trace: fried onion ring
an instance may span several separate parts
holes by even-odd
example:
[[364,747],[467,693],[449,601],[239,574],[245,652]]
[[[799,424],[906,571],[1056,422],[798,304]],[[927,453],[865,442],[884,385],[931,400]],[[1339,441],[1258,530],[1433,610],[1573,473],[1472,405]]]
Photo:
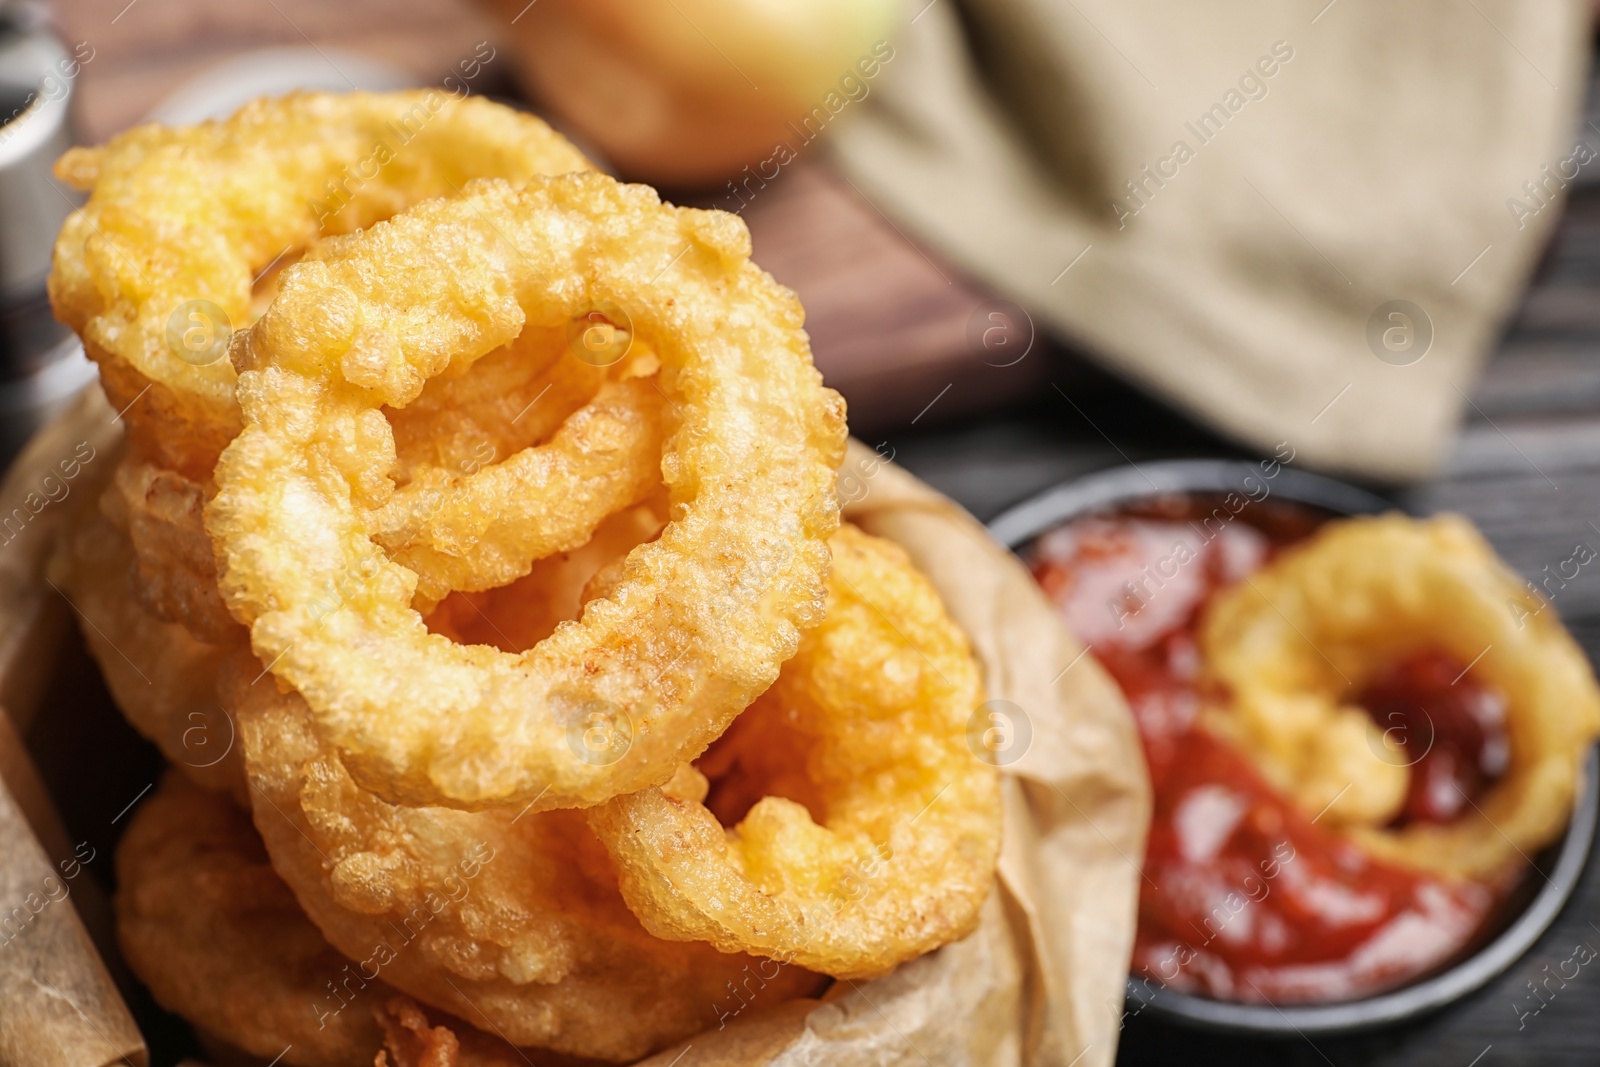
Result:
[[483,1018],[511,1042],[608,1060],[629,1061],[714,1024],[728,988],[758,975],[771,1002],[813,992],[823,980],[800,969],[719,952],[707,945],[666,942],[649,935],[622,901],[611,861],[577,812],[501,808],[477,813],[390,805],[355,785],[334,752],[317,735],[303,700],[267,684],[248,684],[259,665],[245,656],[225,686],[243,738],[258,827],[279,871],[328,940],[350,957],[378,968],[386,981],[428,1003],[470,1018]]
[[[382,1043],[391,1053],[419,1050],[426,1034],[434,1047],[451,1049],[458,1067],[503,1067],[530,1062],[528,1054],[447,1014],[424,1010],[379,979],[368,979],[324,940],[271,866],[247,812],[170,774],[134,815],[116,853],[119,890],[116,901],[119,942],[129,963],[159,1002],[230,1048],[298,1067],[345,1067],[372,1062]],[[401,1058],[397,1063],[427,1063]]]
[[326,987],[343,978],[350,963],[327,944],[273,870],[245,812],[171,773],[135,812],[117,849],[118,892],[115,901],[119,942],[127,962],[163,1007],[178,1013],[202,1029],[264,1060],[281,1055],[283,1063],[312,1067],[344,1067],[370,1061],[383,1039],[371,1009],[394,995],[379,982],[367,994],[373,1002],[319,1015],[315,1007],[326,999],[337,1006]]
[[[897,546],[844,525],[831,541],[834,560],[825,621],[803,636],[798,654],[785,665],[776,684],[746,711],[701,763],[716,782],[707,807],[706,778],[694,773],[589,810],[590,822],[619,865],[623,897],[652,933],[675,940],[705,940],[725,951],[751,951],[844,978],[871,977],[972,931],[992,884],[1000,831],[998,774],[967,747],[966,724],[982,698],[979,671],[965,638],[946,615],[937,594]],[[714,809],[742,820],[726,831]]]
[[197,642],[183,626],[151,618],[132,594],[135,560],[128,539],[92,508],[82,508],[65,528],[48,568],[48,577],[67,595],[83,624],[79,628],[114,701],[134,728],[154,743],[185,776],[206,789],[228,792],[244,804],[246,793],[242,758],[231,721],[220,707],[216,685],[219,668],[231,649],[243,643],[244,632],[235,625],[231,645]]
[[[1570,819],[1584,754],[1600,729],[1600,693],[1584,655],[1556,618],[1501,562],[1469,522],[1452,515],[1417,521],[1397,514],[1338,522],[1288,550],[1247,582],[1218,592],[1201,627],[1202,653],[1232,699],[1208,713],[1208,725],[1239,741],[1265,774],[1310,814],[1322,810],[1364,849],[1388,861],[1448,876],[1486,880],[1552,841]],[[1340,726],[1366,714],[1349,702],[1379,670],[1426,649],[1442,651],[1471,666],[1475,678],[1505,696],[1511,748],[1509,769],[1480,802],[1448,824],[1413,823],[1394,830],[1383,827],[1404,792],[1406,770],[1385,761],[1367,733]],[[1348,809],[1338,790],[1366,796]],[[1316,766],[1342,768],[1340,775],[1317,773]]]
[[177,313],[177,332],[187,337],[184,309],[203,300],[197,325],[213,332],[245,327],[252,319],[252,285],[259,273],[327,235],[356,231],[426,198],[449,195],[473,177],[499,177],[513,180],[590,168],[580,153],[538,119],[475,97],[461,98],[436,90],[378,94],[301,93],[251,103],[226,120],[177,129],[148,124],[125,132],[103,147],[70,149],[56,166],[59,178],[92,194],[84,208],[70,216],[58,236],[49,286],[55,314],[80,334],[114,408],[123,412],[136,453],[199,482],[209,477],[218,453],[240,428],[234,369],[228,361],[182,352],[168,340]]
[[[275,292],[279,265],[319,253],[323,238],[368,225],[420,199],[450,194],[472,176],[516,179],[589,167],[575,148],[537,119],[482,100],[426,91],[385,94],[301,94],[250,104],[227,120],[174,130],[152,125],[128,132],[102,148],[70,150],[59,163],[59,176],[93,194],[61,230],[50,285],[57,314],[77,330],[100,367],[102,384],[129,426],[132,445],[112,495],[121,497],[113,519],[130,531],[140,563],[136,588],[148,611],[166,621],[181,621],[202,641],[222,640],[233,625],[216,592],[211,548],[198,517],[218,451],[239,429],[234,368],[221,356],[229,327],[246,325]],[[486,438],[471,424],[472,448],[495,447],[506,436],[526,438],[504,455],[545,434],[600,387],[604,373],[571,361],[538,385],[558,389],[525,420],[501,420],[499,438]],[[216,359],[200,359],[173,343],[190,319],[217,334]],[[435,409],[489,406],[454,403],[458,383],[440,380],[433,391]],[[402,418],[396,436],[418,446],[443,420],[433,419],[409,432]],[[441,439],[416,458],[449,451],[450,439]],[[559,338],[544,338],[549,358],[563,351]],[[516,389],[504,389],[500,401],[516,401]]]
[[[427,202],[284,272],[278,297],[257,325],[234,344],[246,427],[220,460],[206,522],[217,547],[223,600],[250,629],[256,655],[300,694],[358,782],[394,802],[476,808],[515,802],[543,809],[591,804],[668,779],[679,761],[697,755],[764,688],[822,613],[828,537],[838,524],[834,474],[844,449],[843,404],[814,371],[796,298],[749,262],[749,233],[734,215],[663,206],[652,190],[576,173],[515,189],[503,181],[474,182],[459,199]],[[635,330],[659,355],[669,434],[659,460],[673,515],[660,537],[631,554],[617,588],[534,648],[515,655],[430,634],[411,604],[420,576],[382,551],[376,517],[393,497],[394,441],[380,406],[403,408],[445,367],[471,363],[533,325],[567,324],[607,299],[626,309]],[[631,717],[632,746],[607,764],[583,759],[569,740],[595,714]],[[565,502],[558,482],[541,499],[548,521],[558,522]],[[324,608],[328,588],[340,590],[336,611]]]

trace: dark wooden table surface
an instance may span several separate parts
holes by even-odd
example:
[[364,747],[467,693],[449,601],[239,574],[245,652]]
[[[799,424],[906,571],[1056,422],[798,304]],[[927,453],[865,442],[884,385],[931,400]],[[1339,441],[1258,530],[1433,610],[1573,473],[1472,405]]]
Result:
[[[900,462],[984,518],[1050,484],[1091,471],[1157,457],[1239,454],[1235,447],[1121,384],[1069,351],[1044,340],[1015,368],[977,370],[965,326],[986,295],[927,261],[873,208],[821,163],[801,165],[747,212],[762,263],[802,293],[821,365],[852,399],[853,426],[873,443],[888,441]],[[1600,551],[1600,189],[1577,189],[1537,278],[1479,384],[1446,468],[1426,483],[1390,494],[1403,506],[1425,511],[1449,509],[1471,516],[1510,563],[1530,577],[1569,558],[1579,543]],[[174,87],[229,54],[264,45],[345,45],[392,62],[428,81],[498,28],[461,0],[346,0],[264,0],[223,5],[187,0],[59,0],[53,6],[66,36],[97,48],[79,83],[84,135],[96,141],[135,121]],[[1484,990],[1434,1017],[1367,1038],[1253,1042],[1172,1030],[1142,1016],[1124,1031],[1119,1064],[1475,1065],[1600,1063],[1600,969],[1586,967],[1536,1016],[1518,1023],[1530,979],[1586,943],[1599,947],[1600,871],[1591,863],[1571,904],[1530,954]],[[1556,606],[1594,659],[1600,656],[1600,565],[1591,565],[1557,593]],[[1074,397],[1076,411],[1050,383]]]

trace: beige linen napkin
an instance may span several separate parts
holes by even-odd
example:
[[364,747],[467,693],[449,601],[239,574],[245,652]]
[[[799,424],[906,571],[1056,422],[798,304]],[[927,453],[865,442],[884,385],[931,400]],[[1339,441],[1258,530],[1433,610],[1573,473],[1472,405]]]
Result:
[[1586,87],[1587,5],[1579,0],[1240,0],[1204,3],[1134,0],[913,0],[912,18],[870,99],[833,133],[836,155],[850,177],[908,231],[1131,379],[1225,432],[1267,452],[1285,440],[1306,462],[1378,479],[1415,479],[1440,461],[1475,374],[1558,214],[1561,189],[1600,146],[1600,131],[1580,146],[1576,109]]

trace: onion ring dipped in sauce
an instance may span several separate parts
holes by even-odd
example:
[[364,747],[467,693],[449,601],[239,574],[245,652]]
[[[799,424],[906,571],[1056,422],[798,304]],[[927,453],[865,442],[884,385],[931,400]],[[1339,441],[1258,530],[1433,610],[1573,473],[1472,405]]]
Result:
[[[1034,575],[1072,628],[1120,684],[1134,713],[1151,773],[1154,802],[1133,970],[1168,987],[1229,1000],[1283,1004],[1347,1001],[1398,986],[1438,969],[1480,941],[1527,870],[1524,859],[1559,835],[1571,810],[1579,762],[1600,718],[1594,683],[1581,652],[1546,612],[1539,630],[1517,638],[1526,593],[1463,519],[1418,521],[1396,516],[1335,522],[1298,505],[1256,503],[1242,513],[1196,493],[1073,520],[1039,537],[1026,554]],[[1502,661],[1473,657],[1493,638],[1503,642]],[[1487,838],[1504,841],[1485,811],[1517,841],[1497,849]],[[1439,602],[1453,605],[1448,621],[1429,612]],[[1543,690],[1528,680],[1535,675],[1556,679]]]

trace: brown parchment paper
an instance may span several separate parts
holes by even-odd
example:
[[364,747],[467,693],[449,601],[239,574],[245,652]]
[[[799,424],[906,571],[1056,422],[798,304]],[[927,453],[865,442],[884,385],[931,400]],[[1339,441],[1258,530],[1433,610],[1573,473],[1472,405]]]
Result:
[[21,743],[20,732],[35,713],[71,609],[43,578],[43,564],[58,525],[71,512],[67,502],[74,492],[98,492],[102,478],[74,454],[81,444],[91,450],[115,443],[120,433],[99,390],[91,390],[69,413],[36,436],[0,482],[0,1067],[94,1067],[115,1063],[146,1064],[144,1043],[89,933],[110,943],[110,905],[90,878],[64,878],[60,864],[73,858],[70,842],[42,780]]
[[983,667],[988,698],[1014,704],[1013,742],[1032,732],[1025,754],[1004,768],[1005,826],[997,891],[986,904],[978,932],[872,982],[838,982],[815,1009],[794,1005],[730,1025],[645,1061],[646,1067],[795,1067],[908,1065],[966,1067],[1107,1067],[1114,1059],[1136,915],[1138,884],[1150,803],[1144,759],[1130,714],[1115,685],[1064,626],[1023,566],[961,508],[854,440],[839,480],[846,520],[901,544],[938,589],[951,615],[969,635]]
[[[847,520],[901,544],[936,586],[952,616],[970,636],[983,668],[988,699],[1008,701],[1016,748],[1003,754],[1005,823],[997,890],[985,905],[977,932],[871,982],[838,981],[823,998],[753,1011],[642,1062],[649,1067],[868,1067],[903,1064],[924,1067],[1107,1067],[1115,1057],[1150,800],[1142,752],[1122,695],[1050,608],[1025,568],[964,511],[867,447],[853,441],[839,481]],[[7,481],[37,476],[61,449],[92,439],[112,464],[117,432],[98,389],[49,429]],[[81,1004],[90,1026],[108,1027],[123,1016],[120,1002]],[[35,606],[43,581],[41,552],[31,573],[16,573],[26,603]],[[0,659],[0,675],[26,669],[23,656]],[[57,1063],[19,1048],[17,1062]],[[74,491],[96,492],[99,470]],[[0,851],[0,867],[13,862]]]
[[[71,624],[71,603],[45,580],[44,567],[58,530],[80,504],[99,495],[111,474],[121,445],[121,428],[100,390],[87,390],[66,414],[36,434],[0,481],[0,778],[46,854],[60,858],[73,855],[73,848],[44,782],[23,746],[22,736],[38,713],[41,695],[52,673],[59,641]],[[110,901],[87,879],[73,888],[73,903],[97,944],[111,943]],[[75,476],[65,479],[61,465],[65,460]],[[76,457],[90,454],[95,457],[84,464]]]
[[33,437],[0,481],[0,702],[21,732],[25,732],[35,713],[59,641],[70,622],[71,609],[65,599],[44,578],[44,566],[58,530],[84,494],[96,495],[111,475],[122,434],[120,422],[98,388],[90,388],[64,414]]
[[143,1041],[63,887],[67,884],[33,835],[21,809],[4,786],[0,784],[0,905],[6,918],[17,916],[0,947],[0,1064],[4,1067],[91,1067],[124,1062],[141,1067],[147,1062]]

